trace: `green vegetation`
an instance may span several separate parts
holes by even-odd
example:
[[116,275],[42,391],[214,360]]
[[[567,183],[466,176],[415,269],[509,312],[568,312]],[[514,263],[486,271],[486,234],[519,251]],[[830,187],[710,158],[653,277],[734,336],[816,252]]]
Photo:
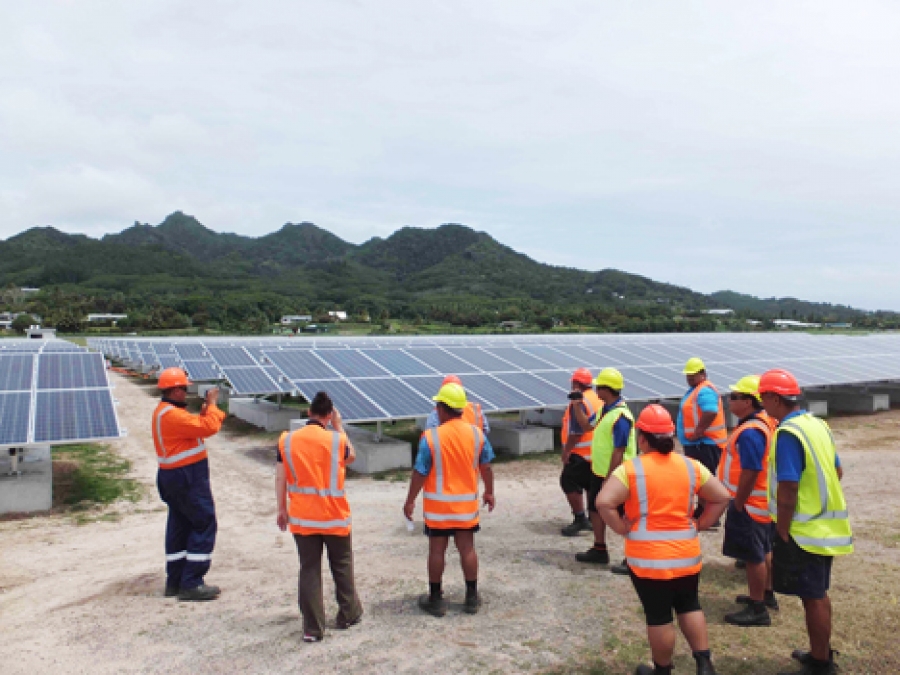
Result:
[[138,482],[127,477],[131,468],[131,463],[115,454],[107,445],[84,444],[54,447],[53,452],[53,487],[54,507],[77,511],[85,510],[98,505],[106,505],[122,499],[135,501],[140,497],[141,491]]
[[[802,302],[793,299],[765,300],[728,292],[707,295],[617,270],[587,271],[541,264],[470,228],[449,223],[436,229],[402,228],[386,239],[374,238],[360,245],[351,244],[310,223],[286,224],[279,231],[257,238],[215,233],[190,216],[177,211],[157,227],[138,223],[120,233],[97,239],[36,227],[0,243],[0,309],[35,313],[64,333],[81,333],[87,313],[125,313],[129,317],[114,327],[90,326],[110,332],[267,333],[284,314],[309,314],[317,324],[330,323],[329,310],[345,310],[359,331],[392,333],[399,325],[412,332],[499,331],[501,322],[515,322],[513,330],[545,331],[670,332],[752,329],[747,318],[763,322],[775,318],[831,322],[851,321],[860,328],[900,328],[900,314],[863,312],[846,307]],[[711,316],[703,310],[725,307],[735,309],[734,316]],[[19,287],[40,287],[39,294],[25,295]]]

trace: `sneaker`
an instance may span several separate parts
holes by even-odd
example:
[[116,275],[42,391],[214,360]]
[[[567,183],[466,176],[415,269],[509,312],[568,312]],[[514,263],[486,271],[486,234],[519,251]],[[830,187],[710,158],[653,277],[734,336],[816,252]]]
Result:
[[346,630],[361,623],[363,616],[361,612],[354,620],[348,621],[335,620],[335,628],[339,630]]
[[[774,593],[769,594],[767,593],[764,598],[764,602],[767,608],[773,610],[778,611],[779,609],[777,598]],[[751,604],[752,600],[749,595],[738,595],[735,599],[735,604],[740,604],[747,605]]]
[[419,597],[418,604],[419,608],[435,617],[439,618],[445,616],[447,609],[446,603],[442,597],[432,598],[429,594],[425,594]]
[[585,552],[576,554],[576,559],[578,562],[605,565],[609,564],[610,560],[608,551],[604,549],[603,550],[592,547]]
[[303,636],[303,641],[307,643],[315,643],[323,641],[323,636],[319,635],[315,635],[304,633]]
[[180,592],[180,587],[166,586],[164,593],[164,597],[168,598],[173,597],[177,597]]
[[219,587],[202,584],[192,589],[184,589],[180,590],[178,597],[180,601],[208,601],[216,599],[220,594]]
[[482,602],[480,595],[476,595],[466,596],[464,604],[464,611],[469,614],[476,614],[481,606]]
[[724,619],[726,623],[742,627],[771,626],[771,618],[768,611],[764,605],[761,612],[755,611],[753,605],[748,605],[739,611],[725,615]]
[[614,574],[621,575],[630,575],[630,570],[627,564],[627,560],[624,558],[620,564],[612,565],[610,568],[610,572]]
[[575,516],[572,523],[561,529],[561,533],[563,536],[570,537],[578,536],[581,532],[588,531],[592,531],[592,526],[589,519],[585,516],[579,517]]

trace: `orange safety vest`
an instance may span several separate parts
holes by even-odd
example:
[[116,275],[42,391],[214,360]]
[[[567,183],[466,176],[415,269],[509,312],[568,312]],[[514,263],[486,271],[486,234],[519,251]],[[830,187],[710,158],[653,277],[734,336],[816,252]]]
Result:
[[732,497],[736,496],[742,471],[738,443],[740,435],[750,429],[756,429],[764,434],[766,443],[762,466],[750,495],[745,505],[746,512],[755,520],[762,523],[770,523],[771,519],[768,508],[768,469],[769,447],[774,428],[778,424],[763,411],[755,417],[740,425],[730,436],[726,448],[721,457],[717,472],[717,476],[728,490]]
[[175,469],[190,465],[207,459],[207,452],[204,439],[217,433],[227,415],[215,406],[209,407],[198,416],[162,400],[153,413],[151,429],[159,467],[163,470]]
[[700,468],[696,462],[676,452],[666,454],[651,452],[625,462],[629,493],[625,506],[626,517],[634,524],[625,539],[625,555],[629,566],[635,575],[642,578],[666,580],[699,573],[702,566],[700,541],[693,521],[694,497],[699,491]]
[[709,387],[716,393],[718,400],[718,410],[715,418],[703,435],[710,439],[721,448],[725,447],[727,441],[728,433],[723,406],[717,390],[710,382],[705,381],[694,388],[682,405],[682,418],[685,436],[692,439],[698,426],[701,413],[697,400],[699,394],[702,388]]
[[481,405],[470,401],[463,410],[462,419],[468,423],[482,429],[484,428],[484,414]]
[[279,447],[286,470],[288,501],[288,519],[291,532],[302,535],[329,535],[348,536],[351,530],[351,514],[344,487],[345,480],[347,439],[344,434],[325,429],[317,424],[308,424],[297,431],[283,434],[279,442]]
[[435,529],[471,528],[479,524],[478,483],[478,466],[485,440],[482,429],[459,419],[449,421],[425,432],[424,437],[432,453],[432,468],[425,480],[423,497],[424,519],[427,526]]
[[[571,404],[566,409],[563,417],[561,431],[561,441],[564,447],[570,434],[580,435],[581,439],[573,448],[571,452],[590,460],[594,431],[594,426],[587,430],[582,430],[575,417],[571,412]],[[585,405],[588,418],[595,417],[602,410],[603,404],[594,390],[590,389],[583,391],[584,398],[581,402]],[[577,400],[571,403],[578,403]]]

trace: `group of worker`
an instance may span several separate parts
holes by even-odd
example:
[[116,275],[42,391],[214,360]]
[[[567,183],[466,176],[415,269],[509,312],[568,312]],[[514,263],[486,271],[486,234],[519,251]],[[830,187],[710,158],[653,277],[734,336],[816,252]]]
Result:
[[[723,554],[746,566],[748,593],[735,599],[743,608],[724,617],[737,626],[768,626],[777,604],[774,592],[802,598],[811,648],[791,654],[801,665],[796,675],[836,673],[831,644],[830,574],[833,557],[852,552],[852,538],[836,449],[827,424],[799,408],[800,388],[794,376],[781,369],[746,377],[730,387],[729,407],[739,422],[729,437],[721,396],[708,379],[703,361],[691,358],[684,369],[689,388],[679,406],[677,421],[659,404],[646,405],[636,420],[623,398],[624,378],[615,368],[603,369],[596,378],[585,368],[573,372],[569,403],[564,413],[561,485],[573,513],[573,522],[561,531],[567,537],[591,530],[595,544],[575,559],[585,563],[609,565],[606,528],[624,537],[625,559],[610,571],[629,575],[645,614],[654,666],[638,665],[637,675],[670,674],[676,637],[672,611],[690,645],[699,675],[714,675],[705,617],[699,602],[699,578],[702,565],[699,531],[715,528],[727,508]],[[308,424],[279,439],[276,496],[278,526],[293,533],[300,563],[298,600],[303,620],[303,641],[321,642],[325,629],[321,562],[327,551],[339,610],[333,626],[344,630],[361,622],[363,611],[354,583],[350,510],[344,486],[346,467],[356,456],[328,393],[320,391],[310,403]],[[421,437],[403,513],[410,523],[419,493],[423,493],[425,532],[429,539],[428,565],[429,591],[418,599],[420,609],[439,618],[448,612],[441,585],[450,537],[458,548],[466,586],[463,611],[475,614],[481,605],[474,534],[479,531],[479,476],[484,484],[482,499],[489,511],[494,509],[493,449],[487,438],[487,420],[479,405],[469,400],[460,378],[448,375],[434,398],[435,408]],[[163,397],[153,416],[153,436],[159,463],[158,491],[170,508],[166,537],[167,578],[165,594],[187,600],[214,600],[220,590],[205,583],[216,530],[204,438],[216,434],[224,418],[211,389],[198,416],[184,411],[188,380],[183,371],[174,367],[162,372],[158,381]],[[674,452],[676,436],[685,453]]]
[[[748,592],[734,599],[742,608],[723,617],[728,624],[744,627],[771,626],[770,610],[778,610],[775,592],[802,598],[811,650],[791,653],[799,663],[798,675],[830,674],[837,672],[830,643],[832,616],[828,593],[833,557],[852,553],[853,545],[847,506],[840,483],[842,469],[828,424],[800,408],[801,387],[790,372],[772,369],[761,376],[747,375],[731,386],[727,403],[738,423],[729,436],[721,395],[708,379],[703,360],[692,357],[684,367],[688,388],[678,407],[676,422],[661,404],[647,405],[635,421],[621,397],[625,384],[621,372],[607,367],[595,379],[583,368],[572,373],[570,400],[563,417],[561,486],[573,513],[573,522],[561,530],[568,537],[590,529],[595,536],[592,548],[575,556],[580,563],[609,564],[605,535],[606,526],[625,538],[625,561],[609,568],[614,573],[629,574],[644,610],[654,666],[639,665],[637,675],[671,674],[675,638],[673,610],[695,657],[698,675],[715,674],[698,593],[701,564],[699,531],[718,527],[721,515],[727,510],[722,553],[746,569]],[[676,436],[685,454],[673,453]],[[588,493],[588,510],[584,509],[583,492]]]

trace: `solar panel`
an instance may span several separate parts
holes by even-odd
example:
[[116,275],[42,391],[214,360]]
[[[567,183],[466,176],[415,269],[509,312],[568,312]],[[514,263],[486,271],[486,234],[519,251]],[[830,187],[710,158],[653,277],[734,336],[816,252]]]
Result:
[[258,366],[250,367],[226,367],[222,369],[223,374],[237,394],[263,394],[270,393],[274,390],[277,391],[278,387],[263,369]]
[[182,360],[201,360],[208,359],[204,346],[202,344],[176,343],[174,348]]
[[77,390],[39,391],[37,395],[34,422],[34,443],[70,442],[79,440],[113,438],[119,437],[120,433],[110,392],[107,388],[98,390]]
[[487,351],[511,363],[524,370],[537,370],[541,369],[552,368],[554,364],[540,359],[535,356],[517,348],[511,347],[489,347]]
[[524,408],[540,407],[543,403],[488,375],[482,374],[467,376],[464,381],[464,386],[467,392],[471,392],[483,399],[489,400],[493,405],[502,410],[518,410]]
[[265,353],[269,361],[281,370],[287,378],[293,381],[310,379],[310,380],[336,378],[339,374],[331,368],[313,353],[307,350],[266,351]]
[[181,361],[177,356],[173,355],[162,355],[158,354],[159,365],[163,369],[174,367],[181,367]]
[[29,354],[11,354],[0,356],[0,391],[20,391],[31,390],[34,356]]
[[75,389],[93,387],[108,387],[104,361],[101,354],[82,352],[62,353],[40,354],[38,362],[38,389]]
[[390,415],[397,417],[410,417],[427,415],[434,406],[434,402],[422,395],[399,379],[389,378],[369,378],[354,381],[354,385],[364,394],[374,401]]
[[407,350],[409,354],[430,366],[439,373],[444,375],[449,374],[475,373],[480,372],[478,368],[447,352],[440,348],[435,347],[427,348],[411,348]]
[[317,392],[322,391],[328,393],[334,404],[340,412],[341,416],[349,420],[363,421],[370,420],[389,419],[390,416],[364,396],[360,391],[344,380],[306,380],[295,382],[296,386],[307,400],[311,401]]
[[0,393],[0,445],[10,445],[27,444],[28,436],[31,402],[31,391],[27,392],[8,392]]
[[275,383],[278,388],[277,393],[285,393],[292,392],[294,389],[293,385],[290,381],[285,379],[285,377],[277,367],[273,366],[262,366],[263,369]]
[[[437,394],[441,386],[443,380],[443,376],[420,376],[403,378],[404,382],[431,401],[433,397]],[[479,403],[485,411],[490,411],[497,410],[497,407],[490,402],[480,397],[475,393],[467,389],[467,397],[469,401]],[[465,380],[463,383],[465,388]]]
[[548,346],[534,345],[526,345],[521,348],[528,353],[552,364],[558,368],[578,368],[584,365],[581,360],[566,354],[558,350]]
[[435,373],[434,369],[411,356],[405,351],[398,349],[369,349],[361,351],[367,356],[375,361],[387,370],[397,376],[420,375],[426,375]]
[[222,379],[222,374],[215,366],[214,361],[204,360],[200,361],[188,360],[184,360],[183,366],[190,380],[199,382],[206,381],[216,381]]
[[364,355],[354,350],[341,349],[321,350],[317,352],[319,357],[342,375],[355,378],[384,376],[389,374],[386,370],[369,359]]
[[524,373],[507,373],[497,376],[505,383],[541,402],[549,407],[563,407],[568,404],[567,397],[569,390],[550,383],[534,374]]
[[236,366],[254,366],[258,364],[240,347],[207,347],[207,351],[212,359],[221,367]]

